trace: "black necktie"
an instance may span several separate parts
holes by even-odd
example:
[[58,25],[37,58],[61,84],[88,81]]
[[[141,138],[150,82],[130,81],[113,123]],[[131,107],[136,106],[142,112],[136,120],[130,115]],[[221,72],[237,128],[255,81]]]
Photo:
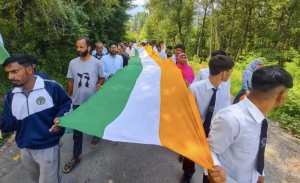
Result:
[[203,124],[206,135],[207,138],[210,130],[210,128],[211,122],[214,110],[216,99],[216,95],[217,89],[213,88],[213,92],[214,92],[211,99],[207,112],[205,119],[204,124]]
[[261,175],[262,175],[264,168],[264,156],[265,150],[267,139],[267,135],[268,123],[266,119],[264,119],[262,123],[261,130],[259,146],[257,161],[257,170],[260,174]]

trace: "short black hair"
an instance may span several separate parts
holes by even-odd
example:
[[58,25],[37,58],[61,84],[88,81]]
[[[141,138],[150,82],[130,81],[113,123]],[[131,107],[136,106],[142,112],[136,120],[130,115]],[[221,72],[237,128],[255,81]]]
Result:
[[292,88],[293,86],[293,79],[291,75],[286,71],[282,68],[278,66],[266,66],[261,68],[260,68],[253,72],[252,78],[251,83],[252,81],[252,90],[257,90],[261,92],[267,92],[272,90],[280,86],[283,86],[287,88]]
[[32,56],[34,55],[29,55],[32,60],[32,63],[36,65],[37,65],[37,61],[36,57]]
[[178,44],[175,46],[175,50],[177,48],[182,48],[180,49],[184,50],[184,46],[182,44]]
[[223,51],[221,50],[218,50],[214,51],[211,55],[211,57],[213,57],[217,55],[225,55],[226,57],[226,53]]
[[85,40],[86,42],[87,47],[92,46],[92,43],[89,38],[85,37],[81,37],[77,39],[77,41],[81,40]]
[[161,48],[161,45],[159,44],[155,47],[158,48],[158,47]]
[[116,42],[112,42],[109,44],[109,48],[113,45],[117,46],[118,48],[118,44]]
[[228,57],[223,55],[218,55],[216,56],[211,58],[209,62],[209,65],[210,75],[217,75],[224,71],[228,71],[227,72],[234,67],[234,63],[231,58]]
[[167,53],[167,58],[168,58],[172,57],[172,53]]
[[168,49],[172,50],[172,46],[167,46],[167,50]]
[[33,65],[34,63],[32,62],[34,62],[32,58],[34,56],[22,54],[17,54],[19,55],[15,55],[10,57],[5,60],[2,66],[4,68],[10,64],[13,63],[17,62],[25,68],[26,68]]

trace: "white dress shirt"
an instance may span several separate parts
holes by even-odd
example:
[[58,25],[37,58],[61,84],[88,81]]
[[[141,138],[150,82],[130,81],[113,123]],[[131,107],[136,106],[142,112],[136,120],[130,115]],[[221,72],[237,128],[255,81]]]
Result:
[[167,58],[165,52],[162,51],[160,52],[157,51],[158,55],[159,54],[162,59],[166,59]]
[[225,171],[227,175],[227,183],[256,183],[260,175],[256,169],[256,161],[258,153],[262,121],[266,118],[257,107],[246,97],[245,97],[243,101],[219,111],[214,118],[212,122],[212,127],[208,137],[208,141],[213,157],[215,165],[220,165]]
[[176,64],[177,60],[177,57],[176,59],[175,54],[173,54],[171,58],[172,58],[175,64]]
[[[214,86],[213,86],[210,81],[208,77],[207,79],[196,82],[191,84],[189,87],[190,92],[194,95],[198,108],[202,121],[203,122],[204,122],[211,99],[214,92],[213,91]],[[230,95],[228,91],[228,86],[226,83],[222,82],[219,86],[216,95],[216,99],[215,106],[213,114],[213,116],[220,110],[229,106],[230,106]]]
[[135,56],[135,50],[132,46],[131,50],[128,46],[126,49],[126,53],[130,56],[128,57],[132,57]]
[[[204,69],[200,69],[193,82],[197,82],[198,81],[203,80],[209,77],[210,73],[209,68],[202,68]],[[228,84],[229,91],[230,93],[230,88],[231,80],[230,77],[226,83]]]

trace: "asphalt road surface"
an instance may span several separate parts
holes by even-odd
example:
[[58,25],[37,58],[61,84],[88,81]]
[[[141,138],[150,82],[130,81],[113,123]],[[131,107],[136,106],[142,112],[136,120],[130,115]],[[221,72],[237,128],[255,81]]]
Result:
[[[101,145],[94,149],[89,148],[92,138],[91,136],[85,135],[84,137],[83,152],[83,158],[79,164],[75,167],[71,173],[63,175],[65,181],[70,180],[75,176],[75,182],[82,183],[179,183],[183,172],[181,168],[182,164],[178,160],[178,154],[166,148],[159,146],[114,142],[103,140]],[[0,153],[0,183],[31,183],[31,181],[26,170],[22,166],[20,160],[15,162],[11,159],[20,153],[20,151],[14,143]],[[71,157],[73,144],[72,135],[69,134],[64,136],[63,140],[63,144],[61,148],[61,172],[64,165]],[[196,170],[197,171],[192,180],[192,183],[196,183],[202,182],[202,168],[197,165]]]

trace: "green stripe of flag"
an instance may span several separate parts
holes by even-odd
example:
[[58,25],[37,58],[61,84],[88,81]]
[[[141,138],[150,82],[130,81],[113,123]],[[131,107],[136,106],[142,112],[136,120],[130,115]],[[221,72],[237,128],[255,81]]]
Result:
[[[130,58],[128,66],[123,69],[119,70],[116,75],[110,78],[108,82],[104,84],[102,88],[86,102],[74,111],[60,119],[60,126],[71,128],[78,130],[90,135],[101,137],[103,137],[104,131],[107,125],[114,121],[122,112],[126,105],[130,95],[134,87],[136,82],[142,71],[143,67],[137,49],[135,55],[136,56]],[[93,128],[89,127],[93,126]]]
[[0,64],[3,64],[5,60],[9,57],[10,57],[9,53],[8,53],[3,44],[3,39],[2,41],[1,32],[0,34]]

